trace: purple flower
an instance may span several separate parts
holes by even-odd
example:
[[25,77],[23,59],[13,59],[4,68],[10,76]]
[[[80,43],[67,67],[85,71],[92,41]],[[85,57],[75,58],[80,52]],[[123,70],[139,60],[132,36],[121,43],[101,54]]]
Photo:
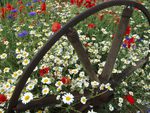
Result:
[[15,13],[19,10],[16,9],[11,10],[12,13]]
[[14,19],[13,15],[8,15],[7,18],[10,19]]
[[38,0],[33,0],[33,3],[38,2]]
[[25,31],[23,31],[17,35],[19,36],[17,37],[24,37],[28,35],[28,32],[24,30]]
[[35,16],[36,14],[36,12],[29,12],[30,17],[31,16]]
[[141,42],[143,39],[144,38],[139,38],[137,41]]
[[45,2],[45,0],[42,0],[42,2]]
[[126,44],[122,44],[122,45],[125,49],[127,45]]
[[29,2],[25,5],[27,6],[31,6],[31,2]]
[[130,40],[131,39],[127,36],[126,35],[126,40]]

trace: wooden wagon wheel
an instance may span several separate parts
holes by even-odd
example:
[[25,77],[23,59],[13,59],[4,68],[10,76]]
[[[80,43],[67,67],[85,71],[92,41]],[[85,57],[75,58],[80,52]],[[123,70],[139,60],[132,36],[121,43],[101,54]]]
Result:
[[[71,43],[77,53],[78,56],[85,69],[91,80],[99,81],[104,82],[110,82],[114,88],[115,87],[122,82],[120,81],[132,73],[138,68],[142,67],[147,61],[148,63],[149,54],[144,58],[138,61],[136,65],[137,66],[132,66],[128,67],[119,74],[117,75],[123,75],[119,77],[121,78],[116,78],[110,79],[111,73],[112,75],[112,70],[123,40],[123,36],[129,22],[130,17],[132,16],[133,10],[132,8],[136,8],[142,11],[147,18],[150,25],[150,14],[146,8],[142,5],[133,1],[117,0],[113,1],[103,3],[91,8],[80,14],[71,20],[65,25],[55,34],[49,38],[48,42],[44,45],[36,55],[24,71],[24,72],[16,86],[16,87],[12,96],[10,100],[9,105],[7,111],[7,113],[14,113],[14,111],[19,112],[27,110],[38,107],[43,107],[56,104],[57,102],[55,99],[56,96],[52,95],[49,95],[45,97],[35,100],[32,101],[25,105],[20,102],[18,102],[19,97],[27,81],[34,69],[38,64],[43,57],[54,44],[59,40],[61,36],[66,35],[68,39]],[[118,30],[112,43],[112,46],[107,57],[105,65],[101,76],[98,78],[92,68],[91,64],[85,51],[79,39],[79,37],[76,31],[76,30],[72,28],[79,23],[81,21],[95,13],[104,9],[114,6],[120,6],[123,5],[127,6],[123,11],[121,20],[119,24]],[[99,99],[106,98],[110,97],[113,93],[108,91],[107,92],[100,96]],[[102,102],[100,101],[98,104]],[[90,100],[93,101],[95,100]]]

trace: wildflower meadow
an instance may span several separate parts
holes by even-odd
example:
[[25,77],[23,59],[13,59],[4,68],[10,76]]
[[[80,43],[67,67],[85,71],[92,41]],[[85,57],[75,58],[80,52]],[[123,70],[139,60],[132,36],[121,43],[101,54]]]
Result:
[[[81,14],[84,12],[93,8],[100,4],[105,4],[101,6],[107,6],[107,3],[111,5],[114,1],[121,4],[121,1],[129,1],[127,0],[68,0],[0,0],[0,84],[0,113],[150,113],[150,47],[150,29],[148,17],[150,18],[150,0],[130,0],[133,5],[123,5],[110,7],[92,14],[92,10],[89,11],[91,15],[79,22],[72,28],[68,28],[66,33],[62,36],[61,33],[65,27],[65,25],[71,20],[72,24],[78,16],[82,18]],[[145,8],[147,16],[145,16],[143,12],[134,6],[136,3]],[[122,39],[119,43],[115,43],[115,40],[119,40]],[[53,46],[51,47],[46,43],[50,42]],[[42,53],[42,47],[46,52],[46,54]],[[33,64],[39,60],[41,61],[35,65]],[[56,41],[58,36],[61,36],[58,41]],[[24,88],[22,90],[16,87],[22,87]],[[26,81],[25,76],[29,76]],[[35,57],[38,53],[39,57]],[[128,18],[131,12],[131,17]],[[123,28],[126,31],[122,32]],[[32,64],[30,69],[29,64]],[[33,71],[31,69],[35,67]],[[31,75],[28,74],[32,72]]]

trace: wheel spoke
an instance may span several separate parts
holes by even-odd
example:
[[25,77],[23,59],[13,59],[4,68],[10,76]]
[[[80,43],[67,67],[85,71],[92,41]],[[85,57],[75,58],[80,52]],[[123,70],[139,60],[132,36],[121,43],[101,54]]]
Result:
[[129,22],[131,15],[132,17],[133,9],[129,8],[126,7],[123,11],[122,15],[118,28],[117,32],[114,39],[113,40],[112,45],[107,57],[105,66],[104,67],[104,68],[100,77],[100,81],[105,82],[106,82],[110,79],[114,65],[120,49],[121,48],[121,44],[122,44],[125,32]]
[[74,48],[79,58],[79,59],[81,62],[86,72],[89,76],[91,80],[94,80],[99,82],[99,78],[97,77],[95,72],[94,69],[93,69],[87,54],[80,40],[79,39],[78,33],[77,33],[75,29],[72,28],[68,30],[70,31],[66,34],[68,39]]

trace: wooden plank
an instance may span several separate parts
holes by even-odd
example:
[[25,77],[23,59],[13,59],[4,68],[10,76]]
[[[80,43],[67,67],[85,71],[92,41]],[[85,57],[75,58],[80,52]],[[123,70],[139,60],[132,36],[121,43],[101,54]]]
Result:
[[106,82],[110,79],[112,72],[116,59],[118,55],[118,53],[122,44],[124,37],[124,35],[128,25],[130,17],[132,16],[133,11],[134,10],[126,7],[123,11],[122,15],[118,28],[117,32],[114,39],[113,40],[112,45],[107,57],[105,66],[104,67],[104,68],[100,77],[100,81],[105,82]]
[[92,81],[96,81],[99,82],[99,79],[96,74],[91,64],[86,51],[85,50],[80,40],[79,41],[79,36],[75,29],[71,28],[70,28],[67,34],[66,34],[68,39],[74,48],[79,58],[79,59],[81,62],[86,72],[89,76]]

